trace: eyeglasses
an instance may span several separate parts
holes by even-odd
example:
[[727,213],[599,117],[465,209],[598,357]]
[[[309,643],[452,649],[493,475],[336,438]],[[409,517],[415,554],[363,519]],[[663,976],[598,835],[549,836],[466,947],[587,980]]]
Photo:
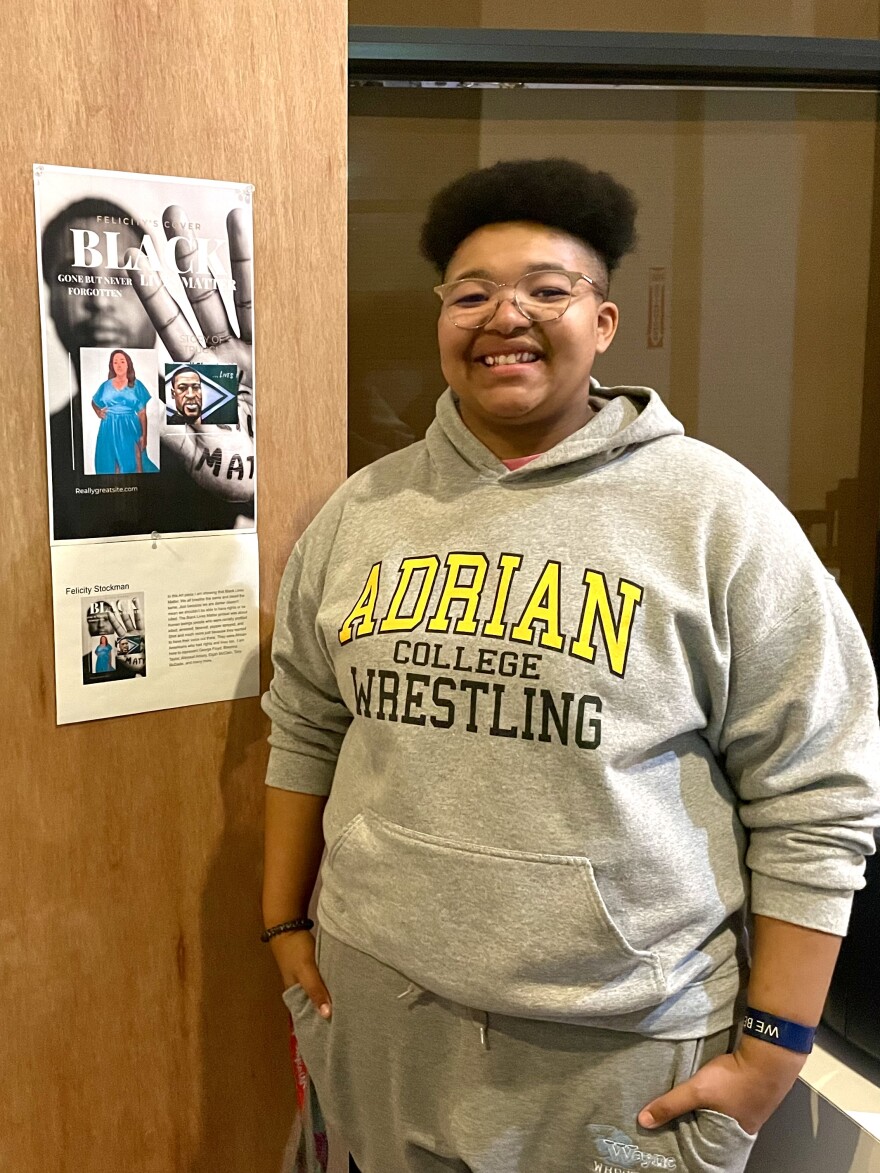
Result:
[[594,280],[584,273],[556,270],[540,270],[525,274],[516,283],[497,283],[488,279],[468,278],[436,286],[434,291],[442,301],[442,310],[455,326],[465,329],[477,329],[488,324],[498,309],[501,300],[500,290],[513,287],[513,302],[521,314],[532,321],[545,322],[561,318],[570,306],[576,285],[582,280],[587,282],[597,294],[602,295]]

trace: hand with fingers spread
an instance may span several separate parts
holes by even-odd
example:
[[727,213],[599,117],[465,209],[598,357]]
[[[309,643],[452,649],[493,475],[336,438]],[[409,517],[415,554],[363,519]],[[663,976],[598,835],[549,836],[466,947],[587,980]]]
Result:
[[182,293],[188,299],[203,337],[198,338],[162,276],[151,270],[143,254],[138,255],[138,268],[152,279],[147,284],[135,283],[136,290],[155,329],[174,361],[195,364],[235,365],[239,370],[238,425],[205,425],[198,414],[186,419],[186,428],[163,432],[163,446],[173,451],[194,480],[209,491],[228,500],[246,503],[253,500],[255,477],[255,451],[253,421],[252,261],[248,222],[242,208],[231,210],[226,221],[238,334],[231,323],[215,277],[208,268],[208,254],[183,208],[172,204],[162,214],[167,238],[175,242],[175,259]]
[[91,637],[114,634],[118,636],[126,634],[126,628],[123,619],[117,611],[116,604],[112,601],[104,598],[100,598],[90,605],[87,614],[88,631]]

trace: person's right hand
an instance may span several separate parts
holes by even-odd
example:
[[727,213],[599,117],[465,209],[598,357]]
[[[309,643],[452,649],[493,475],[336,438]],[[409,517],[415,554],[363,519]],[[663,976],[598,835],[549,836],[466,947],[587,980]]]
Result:
[[[246,517],[254,500],[256,455],[254,435],[253,368],[252,247],[249,218],[242,207],[234,207],[227,216],[226,225],[237,331],[232,325],[219,289],[201,289],[203,282],[185,277],[192,271],[200,247],[187,212],[173,204],[162,213],[168,239],[174,239],[178,281],[173,283],[171,274],[157,273],[138,249],[128,249],[125,261],[132,260],[140,272],[152,276],[153,284],[135,283],[135,290],[173,362],[232,365],[239,371],[238,424],[204,424],[200,419],[184,427],[162,430],[161,445],[175,454],[193,480],[210,494],[241,505]],[[179,305],[186,298],[203,337],[197,336]],[[220,452],[220,464],[213,454]],[[170,292],[172,282],[176,296]]]
[[299,931],[294,933],[280,934],[272,939],[271,945],[286,988],[296,985],[300,985],[322,1017],[329,1020],[332,1013],[331,999],[316,964],[315,957],[315,938],[310,931]]

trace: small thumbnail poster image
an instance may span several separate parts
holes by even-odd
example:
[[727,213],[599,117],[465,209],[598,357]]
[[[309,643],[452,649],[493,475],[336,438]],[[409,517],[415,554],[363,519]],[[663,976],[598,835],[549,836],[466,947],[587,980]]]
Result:
[[240,410],[238,399],[240,376],[238,367],[234,364],[165,363],[164,381],[165,397],[165,429],[184,429],[188,426],[203,431],[215,425],[226,425],[240,431]]
[[140,593],[115,594],[107,592],[82,603],[82,673],[84,685],[140,678],[146,676],[145,621],[144,594]]

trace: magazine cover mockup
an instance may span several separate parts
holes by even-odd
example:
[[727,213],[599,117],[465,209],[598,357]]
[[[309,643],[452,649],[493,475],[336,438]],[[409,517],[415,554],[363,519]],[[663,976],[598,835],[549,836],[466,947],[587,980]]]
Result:
[[38,165],[34,169],[50,492],[50,531],[53,542],[255,529],[255,476],[252,189],[249,185]]

